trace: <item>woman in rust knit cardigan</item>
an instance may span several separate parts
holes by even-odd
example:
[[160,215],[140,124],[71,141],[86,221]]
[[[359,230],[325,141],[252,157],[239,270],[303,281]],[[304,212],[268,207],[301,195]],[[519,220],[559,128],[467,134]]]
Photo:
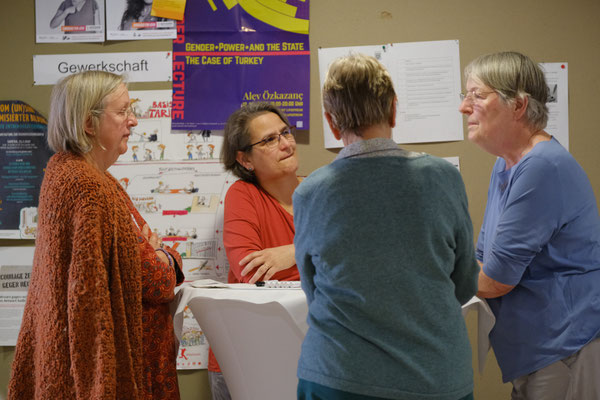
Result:
[[55,86],[52,95],[48,134],[49,145],[56,153],[48,163],[42,185],[38,210],[39,220],[32,278],[14,359],[8,395],[9,399],[179,399],[176,370],[176,344],[169,307],[175,285],[182,282],[181,259],[177,252],[163,245],[135,209],[127,194],[107,170],[126,149],[131,127],[138,124],[131,110],[129,94],[121,76],[105,72],[92,71],[69,76]]

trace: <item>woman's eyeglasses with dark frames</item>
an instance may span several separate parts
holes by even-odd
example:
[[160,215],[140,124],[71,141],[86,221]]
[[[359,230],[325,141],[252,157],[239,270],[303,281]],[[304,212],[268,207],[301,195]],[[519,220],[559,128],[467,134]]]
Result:
[[295,132],[296,126],[285,127],[280,133],[275,133],[270,135],[255,143],[246,146],[245,150],[249,150],[254,146],[259,145],[265,148],[275,148],[279,144],[282,136],[289,141],[295,141]]

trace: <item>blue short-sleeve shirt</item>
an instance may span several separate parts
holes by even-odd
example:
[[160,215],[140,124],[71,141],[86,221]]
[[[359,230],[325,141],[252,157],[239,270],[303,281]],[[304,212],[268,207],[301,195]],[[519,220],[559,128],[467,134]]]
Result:
[[596,200],[587,175],[571,155],[554,139],[539,143],[514,166],[506,171],[505,161],[499,157],[493,169],[484,219],[477,246],[477,257],[483,262],[485,274],[502,283],[516,286],[512,291],[501,297],[487,300],[497,320],[490,337],[505,382],[535,371],[572,354],[599,335],[600,329],[600,222]]

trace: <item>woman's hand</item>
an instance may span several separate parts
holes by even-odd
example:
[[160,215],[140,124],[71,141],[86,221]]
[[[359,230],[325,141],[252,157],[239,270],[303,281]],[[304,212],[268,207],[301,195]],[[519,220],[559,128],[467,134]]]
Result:
[[251,253],[242,259],[239,264],[244,268],[241,273],[242,276],[248,275],[251,271],[256,270],[249,283],[254,283],[264,275],[263,280],[268,280],[277,272],[290,268],[296,264],[295,259],[295,248],[293,244],[270,248]]
[[[142,229],[142,234],[154,249],[159,249],[163,247],[162,239],[160,239],[157,233],[151,231],[148,225],[149,224],[145,224]],[[164,263],[169,265],[169,259],[167,255],[164,251],[155,251],[157,257]]]

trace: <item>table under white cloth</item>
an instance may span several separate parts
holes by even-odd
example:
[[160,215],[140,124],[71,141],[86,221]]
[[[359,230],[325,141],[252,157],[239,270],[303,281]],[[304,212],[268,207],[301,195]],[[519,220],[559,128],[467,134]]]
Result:
[[[185,306],[188,306],[201,327],[218,359],[233,399],[256,400],[276,400],[295,399],[297,382],[296,372],[302,341],[308,329],[306,318],[308,309],[304,292],[300,289],[259,288],[249,284],[230,284],[228,288],[196,288],[189,286],[181,288],[178,293],[174,315],[174,326],[177,337],[181,339]],[[477,341],[479,370],[482,371],[489,348],[488,335],[494,324],[495,319],[486,302],[474,296],[470,301],[462,307],[464,318],[472,309],[478,313],[478,336]]]

